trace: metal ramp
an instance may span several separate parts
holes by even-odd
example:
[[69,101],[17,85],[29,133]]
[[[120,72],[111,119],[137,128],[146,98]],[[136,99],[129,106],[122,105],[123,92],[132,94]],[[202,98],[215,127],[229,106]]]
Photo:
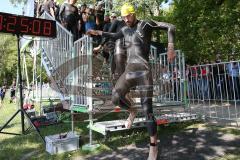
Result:
[[[107,133],[116,131],[127,130],[127,129],[124,124],[126,120],[121,119],[119,120],[108,121],[98,122],[95,123],[89,128],[105,136],[107,135]],[[198,116],[196,114],[186,113],[175,113],[173,114],[166,114],[159,116],[156,117],[156,119],[157,125],[161,125],[173,123],[183,122],[187,121],[196,120],[198,119]],[[135,118],[131,129],[135,128],[139,128],[147,126],[146,125],[146,119],[142,117],[143,118]]]
[[[127,130],[127,127],[126,129],[125,124],[126,120],[120,119],[122,120],[105,121],[103,122],[97,122],[93,124],[90,128],[91,129],[104,135],[107,135],[108,132],[112,132],[116,131]],[[134,122],[133,123],[132,128],[137,128],[144,127],[145,125],[145,118],[135,118]]]

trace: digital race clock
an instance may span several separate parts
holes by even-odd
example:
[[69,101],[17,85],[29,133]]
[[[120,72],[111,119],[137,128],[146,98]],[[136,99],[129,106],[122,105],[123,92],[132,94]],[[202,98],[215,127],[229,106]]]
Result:
[[24,35],[42,36],[45,37],[56,37],[56,22],[52,20],[43,19],[31,17],[15,15],[11,14],[5,13],[0,12],[0,32],[10,33]]

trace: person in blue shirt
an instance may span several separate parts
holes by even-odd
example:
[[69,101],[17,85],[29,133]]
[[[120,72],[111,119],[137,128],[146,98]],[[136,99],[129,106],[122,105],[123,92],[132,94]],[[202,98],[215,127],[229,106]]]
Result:
[[229,91],[230,95],[230,98],[235,100],[239,100],[240,98],[240,89],[239,72],[239,63],[234,61],[230,63],[227,66],[229,80],[230,92]]

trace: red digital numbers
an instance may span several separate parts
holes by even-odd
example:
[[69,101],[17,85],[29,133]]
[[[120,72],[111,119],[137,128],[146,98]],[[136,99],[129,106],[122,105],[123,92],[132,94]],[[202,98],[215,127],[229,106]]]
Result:
[[21,21],[20,24],[20,26],[21,24],[20,29],[21,27],[20,32],[24,33],[28,33],[29,31],[29,26],[28,25],[29,23],[27,18],[21,18],[20,21]]
[[3,17],[4,16],[0,15],[0,30],[2,30],[3,22]]
[[52,37],[56,37],[56,22],[51,20],[43,19],[32,17],[23,16],[0,12],[0,32],[15,34],[20,35],[30,35],[35,36]]
[[32,27],[32,33],[38,35],[40,34],[40,30],[41,22],[40,20],[33,20]]
[[16,17],[12,16],[9,16],[8,19],[8,21],[6,29],[8,32],[15,32],[16,30],[15,26],[16,26],[17,21]]
[[47,21],[45,23],[44,21],[43,34],[45,35],[49,35],[47,36],[51,35],[52,23]]

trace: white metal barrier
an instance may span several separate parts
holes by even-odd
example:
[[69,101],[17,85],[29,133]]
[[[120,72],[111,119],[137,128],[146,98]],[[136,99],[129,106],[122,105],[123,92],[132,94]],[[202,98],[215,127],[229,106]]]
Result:
[[[48,76],[52,76],[53,80],[55,80],[58,85],[59,89],[64,86],[66,88],[65,89],[61,91],[62,96],[65,97],[70,97],[71,95],[69,88],[67,88],[68,85],[71,86],[73,82],[73,78],[71,74],[69,76],[69,73],[74,66],[73,65],[68,63],[75,57],[75,53],[73,49],[73,35],[60,24],[60,23],[56,22],[57,24],[57,37],[51,40],[43,38],[41,38],[36,42],[39,43],[40,52],[42,52],[42,61],[48,74]],[[45,11],[41,18],[49,19],[53,20],[53,17],[52,17],[47,13]],[[58,92],[61,90],[57,90]]]
[[84,37],[74,42],[74,47],[75,57],[74,65],[76,69],[72,72],[74,78],[73,81],[71,88],[73,95],[73,104],[81,105],[86,106],[91,110],[92,110],[92,76],[93,78],[92,71],[92,44],[92,38],[87,36]]
[[152,67],[154,86],[154,97],[156,102],[167,103],[172,102],[170,103],[180,104],[184,102],[184,93],[185,71],[185,65],[184,54],[178,50],[176,50],[176,56],[175,60],[171,63],[170,64],[167,60],[167,53],[162,53],[160,54],[156,52],[156,48],[155,47],[151,47],[151,57]]
[[204,115],[210,118],[213,118],[219,120],[229,120],[239,122],[240,118],[240,81],[239,77],[240,73],[240,65],[239,61],[233,61],[231,62],[225,62],[219,63],[189,66],[186,69],[186,74],[188,82],[187,89],[187,93],[189,104],[194,112]]

